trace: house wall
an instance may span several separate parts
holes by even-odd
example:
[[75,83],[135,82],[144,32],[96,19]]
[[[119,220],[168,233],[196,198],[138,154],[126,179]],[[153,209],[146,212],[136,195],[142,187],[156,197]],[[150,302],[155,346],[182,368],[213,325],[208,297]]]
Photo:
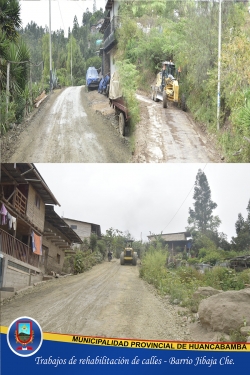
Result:
[[[29,184],[29,189],[27,203],[27,207],[26,214],[33,224],[39,228],[42,232],[44,230],[45,210],[45,205],[43,201],[40,196],[36,193],[35,189],[30,185]],[[39,208],[35,205],[36,195],[40,198],[40,208]]]
[[[47,239],[44,235],[43,237],[42,244],[48,248],[48,256],[46,264],[46,273],[50,273],[52,271],[60,274],[62,272],[63,264],[65,256],[65,252],[57,245],[49,239]],[[53,227],[53,226],[46,222],[46,228],[52,229],[51,230],[55,233],[56,233],[62,238],[66,240],[68,240],[63,236],[64,235]],[[58,259],[60,256],[60,260]]]
[[103,76],[104,76],[109,73],[111,72],[110,67],[110,58],[109,54],[105,53],[105,51],[103,51],[102,60],[102,72]]
[[31,285],[36,282],[42,281],[43,277],[43,273],[37,268],[28,264],[18,260],[10,255],[3,254],[3,263],[2,272],[3,270],[2,279],[2,285],[0,286],[7,287],[13,287],[15,291],[19,290]]
[[86,238],[90,238],[91,232],[91,224],[87,223],[85,223],[78,221],[68,219],[64,219],[64,220],[69,226],[73,225],[77,225],[77,229],[72,228],[82,240]]
[[119,3],[118,1],[114,1],[113,6],[110,12],[110,16],[111,20],[114,16],[118,16]]

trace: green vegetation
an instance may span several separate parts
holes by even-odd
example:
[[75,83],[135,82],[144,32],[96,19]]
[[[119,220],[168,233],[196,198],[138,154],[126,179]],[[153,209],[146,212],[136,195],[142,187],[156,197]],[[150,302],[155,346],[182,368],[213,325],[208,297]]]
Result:
[[118,49],[116,55],[116,61],[125,61],[133,65],[138,73],[138,88],[149,92],[152,83],[164,60],[173,60],[177,67],[181,67],[180,88],[187,98],[187,105],[194,118],[205,126],[207,131],[216,133],[218,142],[228,162],[250,162],[250,134],[249,117],[250,109],[249,105],[250,66],[249,62],[250,48],[249,44],[250,30],[249,26],[250,18],[246,4],[238,2],[222,2],[222,45],[221,68],[221,102],[220,131],[216,131],[217,117],[218,35],[218,2],[172,1],[156,1],[126,2],[122,3],[120,14],[121,20],[121,28],[117,31],[118,43]]
[[[217,205],[211,198],[211,191],[205,173],[198,169],[194,189],[194,209],[189,208],[189,213],[188,222],[190,226],[186,229],[192,233],[192,243],[191,250],[189,251],[176,247],[174,253],[168,249],[162,236],[157,236],[155,241],[149,244],[144,245],[144,251],[142,254],[142,266],[140,269],[140,276],[149,283],[155,286],[161,294],[168,294],[170,297],[170,302],[175,303],[188,308],[193,312],[197,311],[200,300],[193,296],[194,292],[201,286],[209,286],[219,290],[239,290],[250,284],[250,268],[246,269],[241,272],[236,272],[234,269],[227,267],[227,261],[237,256],[249,254],[250,238],[250,201],[248,202],[247,211],[247,217],[245,220],[242,214],[238,214],[238,219],[235,224],[237,236],[229,244],[224,234],[217,231],[220,223],[220,219],[212,214]],[[202,274],[199,270],[201,264],[207,264],[208,266]]]
[[[130,233],[128,232],[123,233],[117,229],[109,228],[105,235],[103,234],[101,239],[98,238],[96,234],[91,234],[89,241],[86,238],[80,248],[75,248],[75,254],[68,255],[65,259],[63,269],[64,272],[76,274],[84,272],[92,267],[97,264],[103,262],[106,258],[107,254],[109,250],[113,252],[113,257],[120,258],[120,254],[124,249],[126,245],[126,240],[132,239]],[[140,241],[135,241],[133,244],[134,249],[137,251],[138,255],[143,254],[142,248],[143,247]]]
[[[49,90],[50,73],[49,60],[49,29],[38,26],[36,23],[32,22],[23,29],[21,29],[20,7],[18,0],[0,0],[0,113],[0,129],[2,134],[6,132],[10,128],[11,124],[21,122],[24,116],[28,114],[32,109],[34,100],[44,90]],[[63,30],[58,30],[52,33],[51,37],[52,41],[52,71],[53,87],[72,85],[81,85],[85,83],[85,77],[88,66],[93,65],[99,69],[101,65],[101,60],[99,56],[96,56],[97,40],[102,40],[102,35],[98,33],[91,34],[91,26],[104,17],[104,13],[102,9],[91,13],[88,9],[82,16],[82,24],[79,26],[76,15],[73,21],[73,27],[71,32],[69,29],[69,37],[65,38]],[[7,90],[7,71],[8,63],[10,61],[9,90]],[[71,73],[71,59],[72,61],[72,76]]]
[[238,290],[243,289],[245,285],[250,283],[250,269],[238,273],[231,269],[224,267],[217,266],[210,270],[202,274],[192,266],[182,266],[175,268],[167,268],[168,252],[163,248],[155,248],[151,246],[142,260],[142,266],[140,269],[140,276],[149,283],[155,286],[162,295],[168,294],[170,298],[170,302],[175,303],[188,308],[193,312],[197,311],[199,301],[193,297],[193,293],[201,286],[209,286],[221,290]]
[[[20,6],[18,0],[7,0],[9,1],[0,0],[0,7],[1,10],[0,15],[0,124],[1,134],[8,130],[9,126],[14,119],[19,119],[22,115],[24,110],[28,111],[29,105],[27,98],[27,90],[28,92],[27,82],[29,70],[28,62],[30,57],[29,49],[24,42],[19,36],[17,30],[20,26],[21,22],[20,15]],[[9,88],[7,91],[7,79]]]

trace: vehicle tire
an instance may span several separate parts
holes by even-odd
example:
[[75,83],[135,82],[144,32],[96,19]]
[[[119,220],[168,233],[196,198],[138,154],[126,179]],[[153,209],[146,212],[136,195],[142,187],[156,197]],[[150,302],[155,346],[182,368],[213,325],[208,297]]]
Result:
[[106,92],[105,94],[108,98],[109,96],[109,85],[107,85]]
[[155,92],[154,87],[152,87],[151,92],[151,98],[154,102],[155,100]]
[[128,137],[130,132],[130,121],[128,120],[125,124],[125,137]]
[[163,92],[163,108],[167,108],[167,95],[165,89]]
[[181,109],[184,111],[188,110],[187,109],[186,103],[186,99],[184,94],[182,94],[181,99]]
[[137,254],[134,254],[133,256],[132,265],[136,266],[137,264]]
[[119,131],[122,136],[126,135],[125,134],[125,118],[123,112],[120,112],[119,117]]
[[123,265],[124,265],[124,252],[122,252],[120,256],[120,264]]

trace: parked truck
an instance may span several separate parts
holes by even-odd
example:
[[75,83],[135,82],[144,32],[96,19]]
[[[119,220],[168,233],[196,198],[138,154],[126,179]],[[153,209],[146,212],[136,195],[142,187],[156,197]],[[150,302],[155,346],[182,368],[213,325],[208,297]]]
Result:
[[129,112],[124,98],[122,92],[119,75],[117,71],[115,71],[112,75],[110,80],[109,89],[109,98],[110,106],[112,106],[115,110],[116,115],[118,116],[119,130],[120,134],[123,136],[127,136],[129,132]]

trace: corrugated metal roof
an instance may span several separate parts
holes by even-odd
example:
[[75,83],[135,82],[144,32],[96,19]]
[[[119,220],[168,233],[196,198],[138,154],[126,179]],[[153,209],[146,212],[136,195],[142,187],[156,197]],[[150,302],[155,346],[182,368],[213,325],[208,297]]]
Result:
[[82,241],[75,231],[54,211],[54,207],[46,204],[45,209],[45,221],[49,222],[49,223],[57,229],[72,243],[77,243],[81,244],[83,242]]
[[187,237],[191,237],[191,234],[188,232],[180,232],[178,233],[173,233],[157,235],[152,235],[148,236],[149,239],[154,241],[156,236],[158,237],[158,236],[165,240],[166,242],[179,241],[186,241],[187,239]]

